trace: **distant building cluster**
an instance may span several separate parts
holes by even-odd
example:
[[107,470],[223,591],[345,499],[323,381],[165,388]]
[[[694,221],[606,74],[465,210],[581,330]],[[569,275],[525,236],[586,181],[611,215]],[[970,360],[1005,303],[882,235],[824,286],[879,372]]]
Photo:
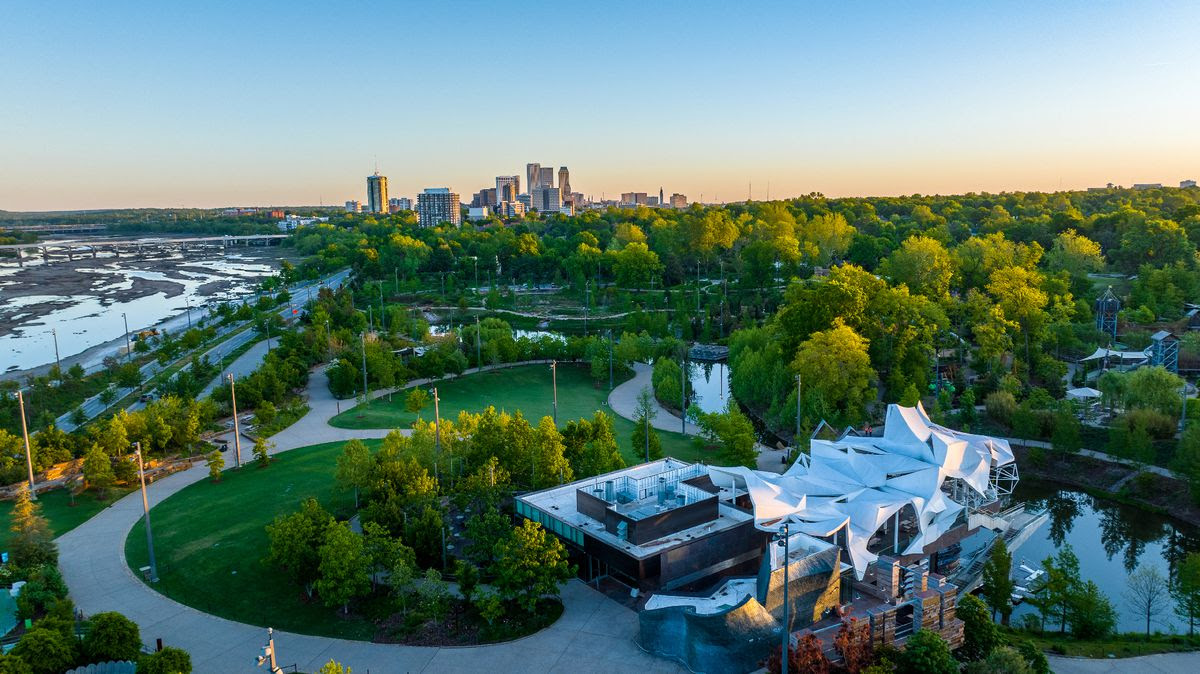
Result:
[[[1162,189],[1165,185],[1162,183],[1134,183],[1131,189],[1138,190]],[[1114,189],[1124,189],[1123,186],[1109,182],[1103,187],[1093,187],[1087,188],[1087,192],[1102,192]],[[1187,180],[1181,180],[1178,184],[1179,188],[1184,189],[1197,187],[1197,181],[1189,179]]]

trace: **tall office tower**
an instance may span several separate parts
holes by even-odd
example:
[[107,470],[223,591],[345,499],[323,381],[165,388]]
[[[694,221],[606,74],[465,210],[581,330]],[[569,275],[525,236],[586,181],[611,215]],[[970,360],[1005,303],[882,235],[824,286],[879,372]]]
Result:
[[562,194],[560,188],[552,186],[543,186],[534,190],[531,195],[532,204],[532,208],[543,213],[556,213],[560,211],[562,207]]
[[662,187],[660,185],[659,199],[658,203],[661,205],[665,205],[667,203],[664,198],[664,191]]
[[568,198],[572,193],[569,180],[569,172],[567,167],[563,166],[559,168],[558,175],[559,187],[564,198]]
[[474,208],[487,207],[491,207],[496,205],[496,190],[493,188],[485,188],[474,194],[470,206]]
[[533,190],[540,185],[541,168],[540,163],[528,163],[526,168],[527,174],[527,188],[531,194]]
[[554,185],[554,171],[553,167],[539,167],[539,187],[550,187]]
[[677,209],[685,209],[687,206],[687,199],[685,195],[678,193],[673,193],[670,199],[670,207]]
[[496,176],[496,195],[497,203],[508,201],[515,201],[517,196],[520,192],[520,177],[515,176]]
[[373,175],[367,177],[367,199],[368,211],[372,213],[388,213],[388,201],[387,178],[377,172]]
[[417,198],[417,212],[420,226],[434,226],[444,223],[455,225],[461,224],[461,217],[459,195],[453,192],[448,188],[426,188]]

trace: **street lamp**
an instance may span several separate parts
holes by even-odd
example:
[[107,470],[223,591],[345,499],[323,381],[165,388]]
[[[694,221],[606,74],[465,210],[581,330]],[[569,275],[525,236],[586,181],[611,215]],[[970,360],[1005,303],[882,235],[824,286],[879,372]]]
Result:
[[436,454],[434,463],[435,471],[435,478],[436,480],[438,469],[438,464],[440,460],[441,453],[440,430],[440,414],[438,390],[435,386],[432,390],[435,407],[435,444]]
[[236,467],[241,468],[240,438],[240,433],[238,415],[236,404],[236,393],[233,373],[227,373],[227,380],[229,381],[231,397],[231,401],[233,416]]
[[130,341],[127,317],[126,313],[123,312],[122,314],[125,330],[125,339],[127,347],[127,361],[131,359],[131,355],[132,351]]
[[150,580],[153,584],[158,581],[157,568],[154,550],[149,507],[146,489],[144,466],[140,441],[134,443],[136,448],[136,455],[138,459],[141,492],[144,510],[144,517],[147,540],[150,569]]
[[790,555],[789,544],[789,525],[785,522],[781,527],[779,532],[773,538],[779,547],[782,547],[784,551],[782,565],[784,572],[784,596],[783,600],[784,608],[783,636],[781,657],[782,667],[782,674],[788,674],[788,658],[790,647],[790,615],[789,592],[790,571],[788,564]]
[[61,364],[58,344],[57,340],[56,329],[52,328],[51,332],[52,332],[53,341],[55,350],[56,364],[59,370],[59,376],[61,379],[62,373]]
[[269,670],[271,674],[278,674],[282,672],[282,669],[278,667],[273,636],[273,628],[268,627],[268,640],[267,645],[263,646],[261,650],[261,654],[256,659],[256,666],[269,665]]
[[556,428],[557,426],[557,396],[556,373],[556,361],[552,361],[550,368],[552,372],[553,394],[553,418]]
[[21,422],[27,461],[28,474],[30,494],[31,500],[37,500],[32,462],[31,444],[30,444],[22,391],[18,389],[17,394],[21,418]]
[[185,303],[188,321],[188,326],[190,330],[192,327],[192,321],[190,311],[190,301],[187,295],[185,293]]
[[613,387],[613,341],[611,327],[608,331],[609,363],[609,388],[611,393]]
[[364,392],[364,404],[369,407],[369,393],[367,375],[367,368],[365,354],[365,333],[361,333],[362,355],[363,380]]
[[477,370],[482,371],[481,350],[481,344],[480,321],[479,317],[475,316],[476,328],[476,338],[477,364]]

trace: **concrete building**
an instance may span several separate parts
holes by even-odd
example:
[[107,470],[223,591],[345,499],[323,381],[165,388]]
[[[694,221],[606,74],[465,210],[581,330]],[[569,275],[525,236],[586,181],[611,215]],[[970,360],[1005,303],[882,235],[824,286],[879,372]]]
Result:
[[350,200],[345,202],[345,208],[346,212],[351,213],[362,213],[363,210],[361,201],[356,200]]
[[648,196],[646,205],[653,207],[657,207],[661,205],[660,197],[655,196]]
[[494,188],[486,188],[474,194],[470,207],[493,207],[498,203],[497,198],[497,190]]
[[417,198],[417,209],[420,226],[434,226],[444,223],[459,225],[461,221],[461,217],[459,195],[448,188],[426,188]]
[[1140,190],[1159,189],[1164,186],[1160,183],[1135,183],[1132,187],[1136,190]]
[[514,217],[522,217],[526,212],[526,208],[525,204],[519,201],[501,201],[497,208],[497,213],[503,217],[513,218]]
[[564,198],[570,198],[572,193],[571,191],[568,168],[564,166],[559,168],[558,175],[558,181],[559,187]]
[[552,187],[554,184],[554,171],[553,167],[539,167],[539,187]]
[[391,198],[388,200],[389,208],[389,213],[394,213],[402,211],[413,211],[411,198],[403,197],[401,198]]
[[533,201],[532,196],[528,193],[524,193],[517,196],[517,202],[521,204],[525,210],[526,213],[532,209]]
[[500,203],[506,201],[515,201],[518,194],[520,194],[520,177],[515,175],[513,176],[497,176],[495,180],[496,182],[496,203]]
[[647,193],[631,192],[622,194],[619,202],[621,206],[625,206],[648,205],[649,198]]
[[536,210],[543,213],[556,213],[560,211],[562,206],[562,195],[561,191],[558,187],[550,186],[542,186],[532,191],[531,196],[532,209]]
[[670,198],[670,207],[676,209],[686,209],[688,204],[686,195],[678,193],[673,193]]
[[367,210],[371,213],[384,213],[388,212],[388,199],[387,180],[386,176],[382,176],[377,172],[373,175],[367,177]]
[[486,205],[482,206],[473,206],[468,207],[468,220],[475,221],[484,220],[492,215],[492,208]]
[[541,167],[540,163],[528,163],[526,167],[527,177],[527,188],[531,194],[536,187],[540,186],[541,171]]
[[1184,180],[1179,183],[1179,188],[1193,188],[1197,187],[1197,180]]

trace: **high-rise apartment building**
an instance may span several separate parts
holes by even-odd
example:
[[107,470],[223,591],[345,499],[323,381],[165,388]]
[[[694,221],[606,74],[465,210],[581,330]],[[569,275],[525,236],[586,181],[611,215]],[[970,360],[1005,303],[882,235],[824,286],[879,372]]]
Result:
[[404,197],[402,198],[390,198],[388,201],[390,214],[402,211],[412,211],[412,201],[408,198]]
[[539,187],[550,187],[554,185],[554,171],[553,167],[539,167]]
[[540,186],[541,167],[540,163],[528,163],[526,168],[527,174],[527,184],[530,194],[535,188]]
[[518,194],[520,194],[520,177],[515,175],[513,176],[496,176],[496,197],[497,203],[508,201],[515,201]]
[[544,186],[536,189],[531,193],[532,208],[543,213],[556,213],[560,211],[562,206],[562,194],[560,188],[551,186]]
[[386,213],[388,209],[388,201],[387,178],[380,175],[377,171],[374,175],[367,177],[367,198],[368,212],[375,213]]
[[455,225],[461,224],[461,217],[459,195],[448,188],[426,188],[417,198],[417,212],[420,226],[434,226],[444,223]]
[[620,203],[623,206],[647,205],[649,202],[649,198],[647,193],[640,193],[632,192],[630,193],[622,193]]
[[360,201],[356,200],[350,200],[345,202],[345,208],[346,212],[351,213],[361,213],[363,209]]
[[572,194],[570,185],[568,168],[564,166],[559,168],[558,175],[558,179],[559,187],[564,198],[568,197]]
[[[512,200],[514,201],[502,201],[498,206],[496,212],[503,217],[522,217],[526,212],[526,205],[520,201]],[[521,195],[527,197],[529,195]]]
[[672,193],[670,200],[670,207],[676,209],[683,209],[687,208],[687,198],[685,195],[678,193]]

